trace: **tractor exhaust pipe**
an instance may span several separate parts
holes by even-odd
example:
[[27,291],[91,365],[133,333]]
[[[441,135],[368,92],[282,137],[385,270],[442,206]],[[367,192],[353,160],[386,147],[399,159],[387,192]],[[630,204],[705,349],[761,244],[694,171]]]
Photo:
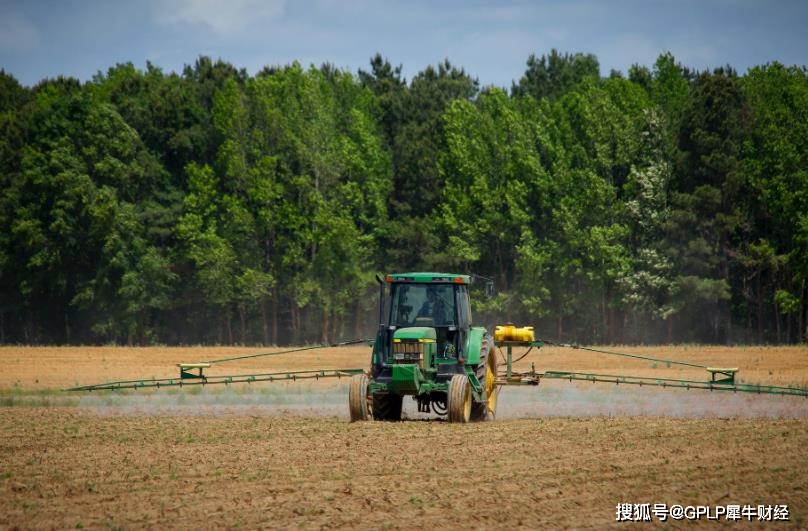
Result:
[[379,285],[379,327],[380,329],[384,327],[384,280],[376,273],[376,280]]

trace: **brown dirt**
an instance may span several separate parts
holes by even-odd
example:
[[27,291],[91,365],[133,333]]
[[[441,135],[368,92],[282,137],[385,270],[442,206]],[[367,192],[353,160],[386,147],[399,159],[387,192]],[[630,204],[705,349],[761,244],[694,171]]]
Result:
[[[177,348],[157,347],[135,348],[107,347],[0,347],[0,362],[4,368],[0,375],[0,389],[17,386],[27,389],[53,389],[92,384],[106,381],[145,378],[169,378],[178,376],[177,363],[189,363],[257,353],[285,351],[289,349],[273,348],[260,349],[239,347],[197,347]],[[212,375],[334,368],[367,367],[371,351],[368,347],[311,350],[286,355],[262,357],[217,364],[210,368],[208,373]]]
[[[176,376],[175,364],[257,351],[252,349],[5,348],[0,348],[0,434],[0,529],[29,528],[361,528],[600,528],[614,525],[617,503],[658,503],[688,505],[789,505],[790,520],[777,528],[805,528],[808,523],[808,399],[614,386],[547,381],[537,387],[502,390],[499,419],[489,424],[455,425],[442,422],[348,423],[344,381],[162,390],[154,392],[67,394],[53,389],[119,379]],[[741,381],[805,386],[808,381],[808,348],[760,348],[674,347],[662,349],[611,349],[740,368]],[[523,368],[567,370],[703,378],[701,372],[575,350],[546,348],[522,362]],[[345,348],[236,362],[216,369],[223,374],[316,368],[365,367],[368,348]],[[669,522],[677,528],[692,522]]]
[[[132,348],[110,347],[0,347],[0,389],[18,386],[27,389],[55,389],[114,380],[177,377],[176,363],[203,361],[233,356],[286,350],[278,348],[259,349],[242,347]],[[603,349],[720,367],[738,367],[739,381],[775,385],[794,385],[808,387],[808,347],[748,347],[670,346],[666,347],[603,347]],[[528,370],[532,362],[538,371],[559,370],[627,374],[705,380],[705,370],[614,356],[577,349],[546,346],[533,352],[515,367],[519,370]],[[213,365],[208,374],[228,374],[333,368],[368,367],[370,347],[360,346],[303,351],[286,355],[262,357]],[[514,358],[525,351],[514,350]]]

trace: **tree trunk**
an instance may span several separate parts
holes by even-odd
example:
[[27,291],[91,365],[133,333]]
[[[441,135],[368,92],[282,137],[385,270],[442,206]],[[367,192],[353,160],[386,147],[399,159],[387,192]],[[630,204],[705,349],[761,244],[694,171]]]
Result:
[[226,313],[226,327],[228,339],[228,345],[234,345],[234,339],[232,325],[232,321],[231,314],[228,309]]
[[324,308],[323,311],[323,319],[321,337],[321,342],[325,344],[329,344],[329,340],[330,316],[330,311]]
[[802,282],[802,293],[799,320],[799,329],[798,333],[800,342],[808,341],[808,283],[805,278]]
[[31,321],[32,317],[30,307],[26,311],[27,316],[24,322],[23,327],[23,336],[25,343],[30,344],[30,331]]
[[267,309],[267,302],[265,296],[260,305],[261,309],[262,331],[262,337],[263,345],[265,346],[269,344],[269,327]]
[[748,293],[747,282],[745,275],[744,274],[742,288],[744,297],[746,301],[746,327],[744,335],[745,342],[748,344],[752,328],[752,319],[751,298]]
[[610,342],[611,338],[608,315],[607,302],[607,289],[602,290],[601,305],[601,320],[603,329],[601,335],[601,337]]
[[138,314],[138,324],[139,346],[147,346],[147,333],[148,325],[150,321],[149,316],[150,312],[146,310],[141,310]]
[[297,305],[294,301],[290,301],[290,314],[292,330],[292,343],[296,345],[300,345],[300,310]]
[[786,344],[791,344],[791,338],[792,324],[793,318],[791,314],[786,314]]
[[273,345],[277,345],[279,340],[278,335],[278,315],[279,299],[279,295],[277,287],[273,287],[271,315],[272,320],[271,324],[272,342]]
[[756,280],[756,294],[757,340],[758,345],[762,343],[763,335],[763,299],[761,283],[761,278],[762,274],[759,270]]
[[617,322],[618,324],[617,312],[613,304],[608,309],[609,314],[608,318],[609,326],[609,338],[610,344],[616,344],[618,339],[623,333],[622,329],[618,329]]
[[621,332],[618,322],[618,315],[613,302],[613,297],[615,297],[614,290],[610,290],[607,300],[607,320],[608,326],[607,333],[610,344],[616,344],[618,336]]
[[667,344],[674,344],[674,324],[675,314],[671,314],[666,320],[667,336]]
[[776,303],[773,304],[775,322],[776,330],[776,341],[778,345],[781,344],[781,315],[779,311],[778,307]]
[[240,324],[240,341],[242,346],[247,344],[246,335],[247,337],[246,322],[246,304],[242,302],[238,304],[238,308]]
[[355,304],[354,319],[354,337],[351,339],[358,339],[362,334],[362,325],[363,317],[362,313],[361,300],[357,299]]
[[[724,342],[726,344],[730,344],[732,340],[732,308],[731,295],[730,300],[721,302],[722,305],[725,311],[725,324],[724,335],[725,333]],[[729,263],[726,257],[723,262],[723,270],[724,278],[728,286],[733,286],[730,278]]]

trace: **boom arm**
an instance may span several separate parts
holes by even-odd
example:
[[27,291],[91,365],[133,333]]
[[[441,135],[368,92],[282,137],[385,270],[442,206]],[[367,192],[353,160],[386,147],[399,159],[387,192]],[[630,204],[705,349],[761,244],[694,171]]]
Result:
[[[603,383],[626,384],[644,386],[656,386],[683,389],[703,389],[713,391],[725,391],[798,396],[808,397],[808,389],[797,387],[776,386],[760,384],[740,383],[734,381],[738,368],[718,368],[694,363],[591,348],[571,344],[559,343],[548,340],[538,340],[534,341],[496,341],[497,347],[506,349],[505,358],[505,371],[500,373],[497,380],[497,385],[538,385],[542,379],[556,379],[584,381]],[[534,368],[526,372],[514,372],[513,367],[513,347],[525,347],[529,350],[516,361],[525,357],[535,347],[539,348],[545,344],[566,348],[579,349],[609,355],[627,357],[663,363],[667,365],[678,365],[705,369],[710,373],[711,379],[707,381],[605,374],[550,370],[543,372],[536,372]]]

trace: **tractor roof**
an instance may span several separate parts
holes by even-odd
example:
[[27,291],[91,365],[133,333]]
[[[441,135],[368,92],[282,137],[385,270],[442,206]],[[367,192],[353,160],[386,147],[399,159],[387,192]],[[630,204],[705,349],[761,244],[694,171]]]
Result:
[[408,273],[402,273],[388,274],[386,277],[386,282],[391,283],[447,283],[470,284],[472,281],[472,277],[467,275],[447,273],[427,272],[410,272]]

